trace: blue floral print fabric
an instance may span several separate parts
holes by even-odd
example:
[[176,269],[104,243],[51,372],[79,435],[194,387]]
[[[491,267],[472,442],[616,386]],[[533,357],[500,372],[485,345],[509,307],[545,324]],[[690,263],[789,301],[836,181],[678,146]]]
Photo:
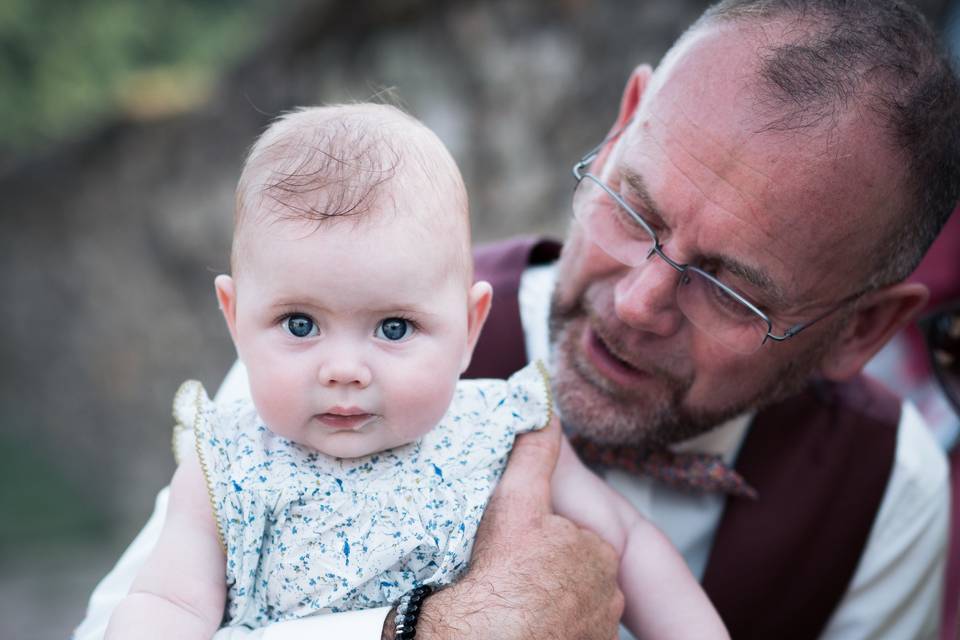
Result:
[[204,471],[226,558],[228,594],[227,623],[257,628],[271,622],[325,612],[392,605],[407,591],[421,584],[444,585],[456,579],[468,566],[474,537],[488,498],[501,475],[517,434],[544,427],[552,417],[549,384],[542,364],[537,361],[505,380],[460,380],[451,405],[440,424],[416,442],[361,458],[341,459],[327,456],[273,434],[261,421],[249,399],[222,406],[213,403],[197,381],[183,383],[174,401],[175,453],[182,454],[185,446],[195,447]]

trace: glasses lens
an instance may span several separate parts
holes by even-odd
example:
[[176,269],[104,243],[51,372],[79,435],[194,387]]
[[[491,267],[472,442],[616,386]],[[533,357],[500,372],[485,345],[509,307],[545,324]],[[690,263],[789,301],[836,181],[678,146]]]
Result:
[[928,341],[931,352],[933,367],[945,393],[956,409],[960,413],[960,309],[941,313],[934,317],[928,335]]
[[590,240],[596,244],[615,260],[632,267],[639,266],[644,263],[653,245],[653,239],[651,233],[640,220],[619,204],[610,192],[591,174],[586,174],[578,186],[573,199],[574,216],[582,226]]
[[735,295],[697,268],[689,267],[680,278],[677,291],[677,304],[686,317],[699,329],[711,336],[732,350],[745,354],[753,353],[762,345],[770,328],[768,322],[740,300]]

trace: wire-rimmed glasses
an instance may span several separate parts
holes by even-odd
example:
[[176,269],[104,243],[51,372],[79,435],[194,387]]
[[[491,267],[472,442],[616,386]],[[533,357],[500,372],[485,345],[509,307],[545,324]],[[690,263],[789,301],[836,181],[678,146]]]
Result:
[[676,302],[679,309],[694,326],[732,350],[744,354],[754,353],[768,340],[783,342],[865,293],[869,288],[849,296],[824,313],[810,321],[793,325],[779,335],[773,332],[773,323],[767,314],[742,294],[699,267],[676,262],[665,254],[656,232],[624,199],[601,179],[587,170],[603,146],[616,136],[618,131],[574,165],[573,174],[577,181],[573,205],[574,215],[591,241],[616,260],[630,267],[637,267],[656,255],[680,274],[676,291]]

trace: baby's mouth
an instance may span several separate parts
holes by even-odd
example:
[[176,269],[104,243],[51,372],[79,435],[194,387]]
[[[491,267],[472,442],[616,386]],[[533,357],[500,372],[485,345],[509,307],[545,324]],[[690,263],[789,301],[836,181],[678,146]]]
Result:
[[315,415],[317,421],[324,426],[334,430],[355,431],[360,429],[377,417],[375,414],[367,413],[357,409],[346,409],[334,408],[327,412]]

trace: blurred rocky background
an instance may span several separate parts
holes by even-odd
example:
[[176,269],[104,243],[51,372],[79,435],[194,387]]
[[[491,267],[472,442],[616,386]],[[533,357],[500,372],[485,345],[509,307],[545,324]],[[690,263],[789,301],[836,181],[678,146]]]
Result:
[[[235,357],[213,297],[212,276],[227,269],[233,189],[246,149],[271,118],[296,105],[371,99],[389,92],[440,135],[460,163],[471,195],[475,238],[480,241],[526,232],[562,233],[568,217],[572,162],[602,138],[614,116],[623,84],[635,63],[656,63],[667,47],[708,4],[701,0],[555,0],[550,2],[385,0],[354,1],[182,0],[0,0],[0,637],[22,639],[66,637],[83,612],[87,595],[148,517],[156,492],[172,475],[170,401],[180,381],[193,376],[213,391]],[[951,23],[948,0],[928,0],[918,3],[939,28]]]

